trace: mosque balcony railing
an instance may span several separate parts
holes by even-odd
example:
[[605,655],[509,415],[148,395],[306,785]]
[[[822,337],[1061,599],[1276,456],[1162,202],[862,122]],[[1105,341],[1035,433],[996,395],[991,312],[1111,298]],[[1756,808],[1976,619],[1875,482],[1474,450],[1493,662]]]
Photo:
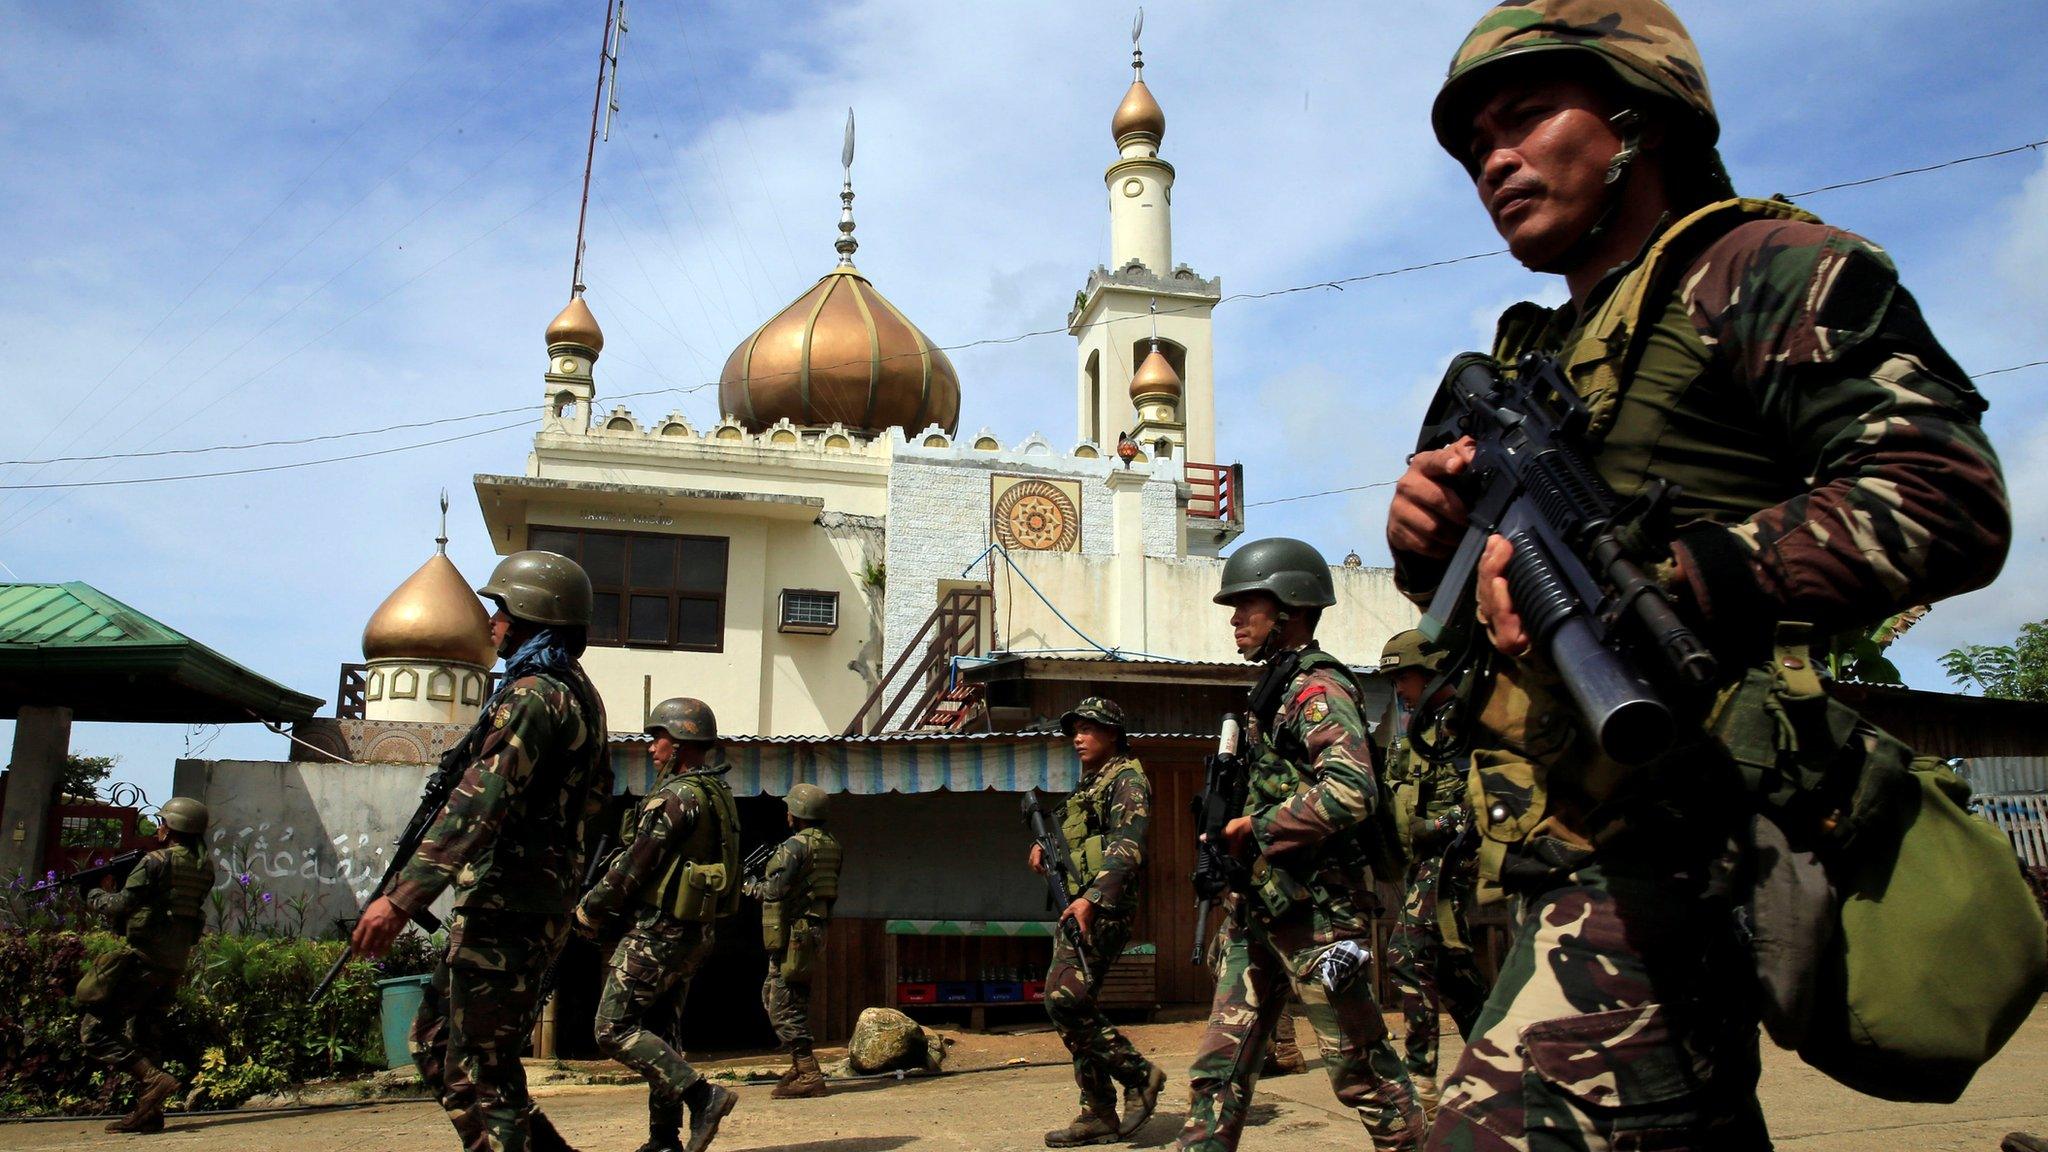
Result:
[[1241,464],[1224,465],[1194,462],[1185,464],[1185,477],[1190,490],[1187,512],[1189,516],[1219,521],[1234,526],[1241,526],[1243,513],[1243,468]]
[[367,665],[360,663],[345,663],[341,665],[336,697],[336,718],[341,719],[364,719],[366,705]]

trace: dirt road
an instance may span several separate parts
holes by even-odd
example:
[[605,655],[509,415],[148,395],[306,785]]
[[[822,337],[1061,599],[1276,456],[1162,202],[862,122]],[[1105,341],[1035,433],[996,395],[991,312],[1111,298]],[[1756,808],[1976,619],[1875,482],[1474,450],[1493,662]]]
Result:
[[[723,1152],[889,1152],[896,1149],[1014,1152],[1041,1148],[1042,1130],[1063,1124],[1076,1110],[1071,1077],[1062,1066],[1002,1066],[1002,1060],[1051,1060],[1064,1055],[1052,1035],[1040,1033],[1011,1037],[963,1037],[951,1060],[974,1070],[935,1078],[848,1083],[825,1100],[771,1101],[766,1085],[748,1085],[714,1147]],[[1955,1105],[1901,1105],[1869,1099],[1840,1088],[1787,1053],[1768,1048],[1761,1093],[1780,1148],[1804,1152],[1895,1149],[1992,1151],[2005,1132],[2017,1129],[2048,1133],[2048,1013],[2039,1012]],[[423,1100],[320,1113],[174,1118],[164,1135],[150,1138],[108,1136],[94,1123],[0,1124],[0,1149],[283,1149],[292,1152],[379,1152],[386,1149],[452,1149],[453,1136],[437,1107]],[[1355,1119],[1338,1108],[1317,1062],[1307,1075],[1263,1080],[1244,1150],[1358,1149],[1363,1136]],[[539,1087],[535,1094],[562,1131],[580,1147],[598,1152],[631,1149],[644,1140],[644,1090],[631,1086]],[[1139,1045],[1173,1075],[1160,1112],[1134,1142],[1142,1149],[1170,1145],[1185,1110],[1185,1067],[1198,1035],[1196,1024],[1160,1024],[1133,1030]]]

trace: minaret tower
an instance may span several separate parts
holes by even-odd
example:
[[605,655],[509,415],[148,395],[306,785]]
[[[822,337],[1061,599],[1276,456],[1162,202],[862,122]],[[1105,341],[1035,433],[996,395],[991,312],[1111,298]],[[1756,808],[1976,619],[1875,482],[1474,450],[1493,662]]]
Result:
[[[1159,154],[1166,118],[1144,79],[1141,9],[1133,25],[1132,82],[1112,118],[1111,131],[1120,155],[1104,172],[1109,202],[1111,263],[1092,271],[1068,320],[1078,344],[1079,436],[1104,449],[1128,433],[1152,456],[1166,424],[1179,427],[1168,439],[1190,462],[1216,462],[1211,311],[1221,296],[1220,279],[1203,279],[1185,264],[1172,264],[1171,196],[1176,171]],[[1152,369],[1154,360],[1174,379],[1175,411],[1169,416],[1155,403],[1149,415],[1141,408],[1140,395],[1163,397],[1164,375]]]
[[547,411],[543,423],[544,428],[563,426],[577,433],[588,431],[591,421],[591,405],[594,394],[594,363],[600,354],[604,343],[603,334],[579,290],[548,327],[545,334],[549,363],[545,378],[545,402]]

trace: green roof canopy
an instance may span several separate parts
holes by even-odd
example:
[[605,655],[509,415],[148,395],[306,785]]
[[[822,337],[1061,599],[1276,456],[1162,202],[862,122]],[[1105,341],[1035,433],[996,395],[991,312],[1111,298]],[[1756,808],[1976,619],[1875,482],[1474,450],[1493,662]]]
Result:
[[55,584],[0,584],[0,718],[16,717],[22,705],[64,706],[80,721],[230,723],[255,720],[294,721],[310,718],[323,702],[268,679],[82,582]]

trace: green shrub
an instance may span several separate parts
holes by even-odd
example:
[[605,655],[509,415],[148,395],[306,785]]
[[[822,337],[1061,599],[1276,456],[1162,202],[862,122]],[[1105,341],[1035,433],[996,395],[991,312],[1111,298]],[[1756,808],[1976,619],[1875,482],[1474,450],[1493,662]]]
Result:
[[[296,1082],[382,1068],[377,981],[387,973],[363,961],[348,965],[319,1005],[308,1007],[306,998],[343,946],[338,942],[208,934],[195,949],[175,1003],[158,1026],[165,1066],[189,1084],[192,1107],[225,1107]],[[70,998],[83,964],[117,944],[108,933],[36,928],[0,933],[0,1114],[119,1112],[129,1106],[133,1084],[125,1074],[107,1072],[85,1054],[78,1040],[78,1011]]]

